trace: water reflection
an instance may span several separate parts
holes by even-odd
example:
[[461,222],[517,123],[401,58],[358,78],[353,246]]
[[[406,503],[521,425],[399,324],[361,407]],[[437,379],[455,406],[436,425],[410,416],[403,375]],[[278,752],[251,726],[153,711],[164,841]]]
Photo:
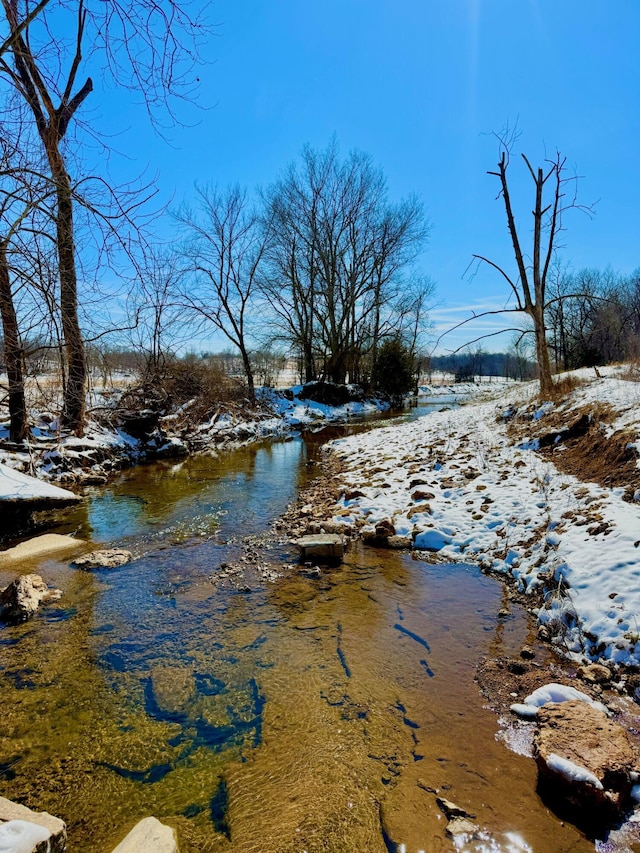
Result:
[[66,513],[56,532],[75,532],[82,537],[123,546],[166,540],[183,541],[192,537],[207,538],[215,535],[226,536],[260,532],[285,509],[309,475],[304,463],[307,451],[304,441],[299,439],[254,445],[216,455],[200,455],[188,457],[179,462],[161,462],[144,465],[124,472],[105,489],[88,488],[84,504]]

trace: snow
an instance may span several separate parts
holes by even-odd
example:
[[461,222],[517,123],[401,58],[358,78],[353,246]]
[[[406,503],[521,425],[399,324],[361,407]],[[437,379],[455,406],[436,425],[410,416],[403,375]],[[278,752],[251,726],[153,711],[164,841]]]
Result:
[[11,820],[4,822],[0,822],[0,853],[31,853],[41,842],[48,842],[51,837],[50,833],[45,827],[23,820]]
[[29,501],[42,499],[53,500],[76,500],[77,496],[66,490],[21,473],[5,465],[0,462],[0,500]]
[[537,705],[522,703],[514,703],[509,706],[511,711],[521,718],[530,720],[537,718],[538,709]]
[[[553,414],[574,423],[577,408],[604,403],[614,415],[606,430],[625,428],[632,442],[640,441],[640,383],[625,380],[612,368],[595,380],[592,370],[579,378],[592,381],[575,389],[566,403],[536,403],[537,383],[501,389],[498,401],[483,399],[406,423],[343,438],[331,444],[341,464],[343,491],[359,490],[363,496],[336,504],[334,519],[358,528],[389,519],[398,531],[413,536],[415,548],[437,551],[438,559],[479,564],[482,569],[513,577],[523,593],[531,594],[539,621],[547,626],[561,649],[577,660],[598,660],[640,665],[640,503],[622,488],[609,488],[563,473],[537,452],[538,440],[511,439],[506,420],[518,411],[541,416],[532,429]],[[417,491],[434,493],[428,500],[412,496]],[[541,607],[533,593],[544,594]]]
[[534,719],[537,715],[538,709],[544,705],[551,703],[560,703],[568,701],[577,701],[584,702],[607,714],[607,709],[603,704],[592,699],[586,694],[571,686],[564,685],[559,683],[551,682],[535,690],[525,698],[523,703],[514,703],[509,708],[522,719]]
[[343,422],[369,414],[389,409],[389,403],[373,399],[360,402],[352,401],[341,406],[332,406],[307,399],[302,400],[299,396],[303,389],[301,385],[290,388],[294,399],[289,400],[281,394],[271,389],[261,389],[260,394],[261,400],[269,406],[273,412],[274,420],[263,422],[263,428],[281,430],[293,427],[312,427],[320,423]]
[[606,713],[607,709],[603,704],[590,698],[588,695],[571,686],[564,685],[559,683],[552,682],[538,688],[525,698],[524,703],[530,706],[541,707],[546,704],[551,703],[560,703],[568,701],[580,701]]
[[550,753],[546,762],[549,769],[561,775],[570,782],[583,782],[588,784],[602,791],[603,786],[599,779],[587,769],[582,767],[567,759],[561,757],[554,753]]

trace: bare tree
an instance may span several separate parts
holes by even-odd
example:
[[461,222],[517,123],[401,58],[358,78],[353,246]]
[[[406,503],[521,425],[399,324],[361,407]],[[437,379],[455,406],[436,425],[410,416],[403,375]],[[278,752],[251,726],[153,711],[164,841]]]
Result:
[[62,417],[63,425],[81,433],[83,427],[85,403],[86,365],[83,340],[78,317],[76,255],[73,219],[73,196],[71,180],[61,145],[72,118],[93,89],[92,79],[88,76],[82,85],[78,85],[78,76],[82,59],[82,46],[86,15],[82,2],[78,3],[74,52],[69,70],[58,86],[51,84],[46,67],[33,49],[28,26],[18,34],[21,22],[18,16],[18,3],[14,0],[2,0],[5,17],[14,36],[10,51],[14,61],[15,69],[2,59],[0,70],[20,94],[31,111],[48,163],[56,195],[55,221],[60,283],[60,305],[67,360],[67,379]]
[[[80,434],[83,429],[87,372],[83,338],[78,315],[78,289],[77,252],[74,223],[74,193],[69,168],[69,154],[63,144],[82,106],[93,89],[92,78],[83,74],[83,52],[89,51],[103,59],[103,66],[121,86],[137,89],[142,95],[149,112],[157,121],[157,107],[168,107],[171,95],[189,93],[197,78],[189,74],[196,60],[198,41],[204,31],[199,15],[188,12],[192,4],[187,0],[183,4],[170,0],[59,0],[39,4],[35,16],[28,0],[1,0],[9,33],[2,45],[5,54],[0,54],[0,75],[13,91],[17,92],[30,112],[47,160],[56,197],[54,216],[59,270],[60,312],[65,345],[67,372],[62,417],[63,425]],[[66,37],[70,20],[74,21],[73,38],[69,41]],[[58,35],[63,28],[65,37]]]
[[301,165],[292,164],[278,181],[266,191],[264,198],[273,236],[267,253],[268,273],[263,287],[281,334],[303,356],[305,380],[315,379],[319,371],[334,382],[344,382],[347,374],[352,380],[360,378],[364,353],[376,350],[386,310],[399,295],[401,288],[401,273],[414,259],[423,246],[427,231],[420,203],[414,197],[397,205],[388,204],[385,177],[366,154],[355,151],[342,160],[335,142],[319,153],[307,146],[303,151]]
[[[499,273],[508,284],[515,303],[514,307],[478,314],[473,317],[514,312],[526,313],[532,323],[541,394],[548,395],[553,387],[547,340],[546,318],[548,278],[560,234],[563,229],[562,216],[567,209],[577,208],[589,213],[592,209],[578,204],[575,192],[576,175],[567,176],[566,158],[557,151],[553,158],[546,159],[544,166],[534,168],[525,153],[521,156],[534,185],[532,244],[527,251],[524,245],[521,227],[517,224],[508,179],[512,148],[517,138],[517,134],[506,132],[497,136],[500,146],[500,158],[496,170],[487,173],[498,178],[500,188],[498,196],[503,201],[517,274],[510,274],[505,267],[478,253],[473,256],[478,263],[487,265]],[[573,184],[574,191],[567,197],[565,191],[568,184]]]
[[236,185],[223,190],[213,187],[197,188],[199,207],[197,212],[185,208],[176,214],[176,218],[183,225],[188,241],[185,248],[186,266],[191,269],[192,275],[184,278],[180,291],[180,301],[201,323],[210,324],[224,335],[239,352],[242,360],[250,401],[255,399],[254,379],[249,340],[249,313],[256,291],[260,266],[263,260],[270,231],[269,227],[262,227],[256,211],[251,207],[245,190]]
[[140,274],[138,285],[130,295],[130,302],[127,313],[131,324],[130,336],[134,351],[141,354],[144,360],[144,372],[145,380],[152,383],[161,378],[168,357],[174,355],[174,348],[180,344],[180,336],[186,334],[184,323],[179,320],[180,309],[176,302],[176,297],[179,290],[182,273],[179,259],[175,253],[163,253],[157,252],[151,254]]
[[9,33],[0,44],[0,56],[4,55],[12,47],[15,42],[29,25],[39,16],[51,0],[41,0],[36,6],[26,12],[24,19],[18,23],[17,27],[10,29]]
[[48,218],[45,208],[52,189],[46,175],[30,167],[22,146],[28,146],[25,133],[18,132],[16,141],[12,141],[2,128],[0,132],[0,315],[2,323],[4,356],[7,372],[11,440],[20,444],[28,435],[29,431],[24,383],[25,349],[23,339],[25,323],[19,323],[17,297],[26,285],[34,282],[33,269],[34,249],[40,236],[45,235]]

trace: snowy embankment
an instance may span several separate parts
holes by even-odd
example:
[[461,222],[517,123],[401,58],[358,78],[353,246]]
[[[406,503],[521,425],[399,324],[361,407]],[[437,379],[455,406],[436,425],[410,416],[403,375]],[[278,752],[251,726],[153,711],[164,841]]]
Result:
[[[335,441],[331,447],[341,462],[344,493],[336,509],[335,520],[366,531],[385,519],[391,520],[397,536],[411,536],[414,548],[437,552],[439,558],[476,563],[485,569],[513,577],[524,594],[542,593],[542,598],[532,595],[539,621],[558,644],[577,657],[640,665],[640,490],[637,486],[640,442],[640,384],[609,373],[573,391],[564,404],[537,403],[535,384],[504,390],[500,398],[430,415],[417,421]],[[569,452],[562,439],[563,426],[599,407],[608,411],[607,424],[597,425],[597,440],[615,440],[632,459],[628,485],[609,487],[583,481],[575,457],[571,469],[579,475],[560,472],[560,454]],[[553,438],[552,454],[539,454],[544,422],[552,422],[559,437]]]
[[[153,458],[177,457],[195,451],[215,452],[226,447],[272,438],[280,438],[300,430],[319,428],[331,423],[342,423],[388,409],[388,401],[351,399],[341,405],[330,405],[301,397],[303,385],[278,392],[268,388],[258,390],[258,405],[220,403],[201,420],[194,416],[199,400],[190,400],[170,413],[156,417],[153,428],[146,434],[135,433],[121,416],[112,397],[94,392],[96,409],[100,414],[99,422],[90,415],[82,438],[67,434],[60,430],[57,417],[48,412],[32,413],[33,426],[29,440],[20,450],[8,444],[9,423],[0,423],[0,462],[12,469],[34,473],[39,479],[68,484],[87,485],[106,483],[110,472]],[[0,473],[0,490],[4,480]]]

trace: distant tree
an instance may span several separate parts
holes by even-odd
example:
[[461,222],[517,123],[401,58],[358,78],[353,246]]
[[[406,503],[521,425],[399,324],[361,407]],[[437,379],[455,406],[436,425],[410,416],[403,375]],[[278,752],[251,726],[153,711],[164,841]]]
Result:
[[180,302],[201,324],[210,324],[224,335],[240,354],[251,400],[255,398],[253,367],[251,362],[248,326],[260,269],[270,235],[269,226],[262,227],[256,211],[250,204],[245,190],[236,185],[223,190],[213,187],[198,188],[197,193],[199,205],[197,212],[185,207],[175,215],[183,227],[187,241],[184,249],[185,265],[191,272],[180,288]]
[[633,275],[627,278],[609,269],[585,268],[574,272],[567,269],[562,270],[560,275],[554,276],[550,290],[549,308],[547,314],[550,345],[554,353],[557,369],[567,370],[587,366],[601,365],[631,357],[637,350],[638,335],[637,326],[638,314],[636,288]]
[[131,293],[128,311],[131,321],[130,338],[133,350],[140,353],[144,361],[144,379],[151,383],[161,376],[168,357],[172,358],[178,345],[187,334],[177,303],[177,294],[180,286],[182,271],[179,257],[174,253],[151,252],[141,273],[138,285]]
[[280,353],[269,348],[257,349],[253,354],[253,359],[255,374],[262,386],[273,386],[274,383],[280,371],[284,368],[285,362],[285,357]]
[[413,197],[396,205],[388,204],[385,177],[366,154],[355,151],[342,159],[335,142],[322,152],[305,147],[301,164],[291,164],[280,179],[264,193],[265,215],[272,231],[262,289],[271,308],[280,343],[286,343],[302,356],[304,381],[309,381],[321,374],[337,383],[362,378],[365,356],[375,354],[380,341],[393,330],[398,333],[398,307],[402,294],[402,274],[422,249],[427,232],[421,204]]

